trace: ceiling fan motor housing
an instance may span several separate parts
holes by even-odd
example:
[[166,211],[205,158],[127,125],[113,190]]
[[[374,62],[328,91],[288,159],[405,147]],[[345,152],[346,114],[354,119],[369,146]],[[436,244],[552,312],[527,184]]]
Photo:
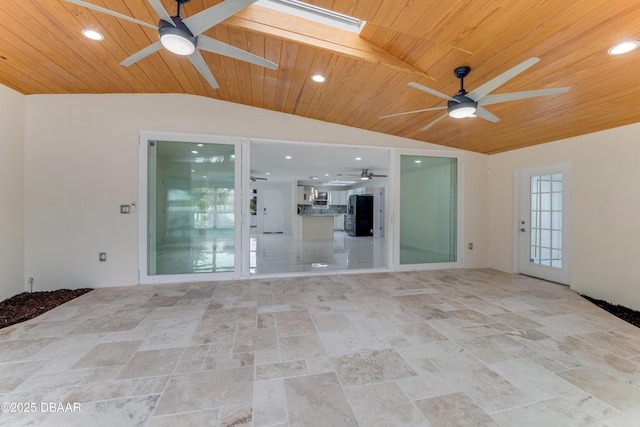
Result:
[[477,108],[477,103],[470,98],[462,94],[459,94],[452,97],[459,102],[448,101],[447,106],[447,110],[450,117],[457,118],[461,118],[468,117],[472,116],[475,112]]
[[[158,33],[163,46],[174,53],[184,55],[188,55],[195,51],[197,44],[197,39],[183,22],[181,16],[174,16],[172,19],[174,24],[173,24],[161,19],[158,25]],[[174,51],[166,42],[167,40],[171,40],[175,42],[180,42],[177,48],[184,48],[184,51]],[[191,47],[187,44],[190,43]]]

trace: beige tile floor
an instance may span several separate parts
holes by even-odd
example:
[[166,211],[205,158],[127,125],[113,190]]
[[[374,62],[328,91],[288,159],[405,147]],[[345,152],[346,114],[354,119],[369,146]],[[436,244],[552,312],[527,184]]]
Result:
[[0,330],[0,424],[6,426],[425,426],[640,426],[640,331],[585,301],[565,286],[489,270],[451,270],[366,274],[98,289],[29,322]]

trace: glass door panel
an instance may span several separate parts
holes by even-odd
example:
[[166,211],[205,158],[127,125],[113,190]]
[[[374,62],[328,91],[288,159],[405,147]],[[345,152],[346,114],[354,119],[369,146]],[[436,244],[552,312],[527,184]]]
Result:
[[146,140],[147,150],[146,269],[143,275],[151,282],[163,281],[155,278],[168,277],[183,281],[183,275],[236,273],[237,258],[239,253],[236,249],[239,232],[239,204],[236,198],[237,180],[236,145],[232,143],[211,143]]
[[562,173],[550,175],[536,175],[530,177],[532,205],[531,214],[530,253],[529,251],[530,262],[552,267],[562,268],[562,203]]
[[410,155],[400,155],[400,209],[399,242],[399,261],[400,265],[415,264],[453,263],[458,261],[458,228],[458,158]]

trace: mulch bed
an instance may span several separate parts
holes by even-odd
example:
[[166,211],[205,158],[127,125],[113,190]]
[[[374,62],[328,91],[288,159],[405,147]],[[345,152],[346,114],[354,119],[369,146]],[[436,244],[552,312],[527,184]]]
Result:
[[582,297],[612,314],[621,319],[635,326],[640,328],[640,312],[628,308],[620,305],[614,305],[602,300],[595,299],[582,295]]
[[[91,288],[82,288],[73,290],[66,289],[62,289],[51,291],[42,291],[30,293],[25,292],[0,302],[0,329],[34,318],[58,306],[94,289]],[[582,295],[582,297],[619,318],[635,326],[640,328],[640,312],[618,305],[614,305],[602,300],[598,300]]]
[[92,290],[92,288],[82,288],[73,290],[66,289],[62,289],[51,291],[42,291],[30,293],[24,292],[0,302],[0,329],[34,318],[56,307]]

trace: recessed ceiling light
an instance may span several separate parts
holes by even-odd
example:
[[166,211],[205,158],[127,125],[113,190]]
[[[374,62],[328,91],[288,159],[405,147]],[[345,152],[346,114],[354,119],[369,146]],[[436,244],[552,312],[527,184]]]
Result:
[[195,169],[194,171],[192,168],[191,173],[195,173]]
[[199,147],[203,147],[205,145],[201,143],[200,143],[196,145]]
[[418,164],[419,164],[423,162],[420,160],[415,160],[415,163]]
[[198,154],[198,151],[194,150],[192,150],[191,153],[194,154]]
[[356,157],[355,160],[358,161],[362,160],[362,158],[360,157]]
[[324,176],[327,177],[330,175],[327,173],[325,173]]
[[311,176],[310,179],[314,180],[318,180],[319,178],[316,176]]
[[625,41],[617,44],[612,47],[608,50],[608,55],[618,55],[630,52],[634,50],[640,46],[640,42],[635,40],[630,41]]
[[266,172],[265,175],[270,175],[271,173],[270,172]]
[[312,75],[311,79],[316,82],[321,83],[326,81],[326,79],[323,75],[319,74],[315,74],[313,75]]
[[286,158],[284,159],[292,159],[292,156],[288,155],[284,157]]
[[83,31],[82,29],[82,34],[87,38],[91,39],[92,40],[100,41],[104,39],[104,36],[99,32],[95,30],[89,29],[84,29]]

